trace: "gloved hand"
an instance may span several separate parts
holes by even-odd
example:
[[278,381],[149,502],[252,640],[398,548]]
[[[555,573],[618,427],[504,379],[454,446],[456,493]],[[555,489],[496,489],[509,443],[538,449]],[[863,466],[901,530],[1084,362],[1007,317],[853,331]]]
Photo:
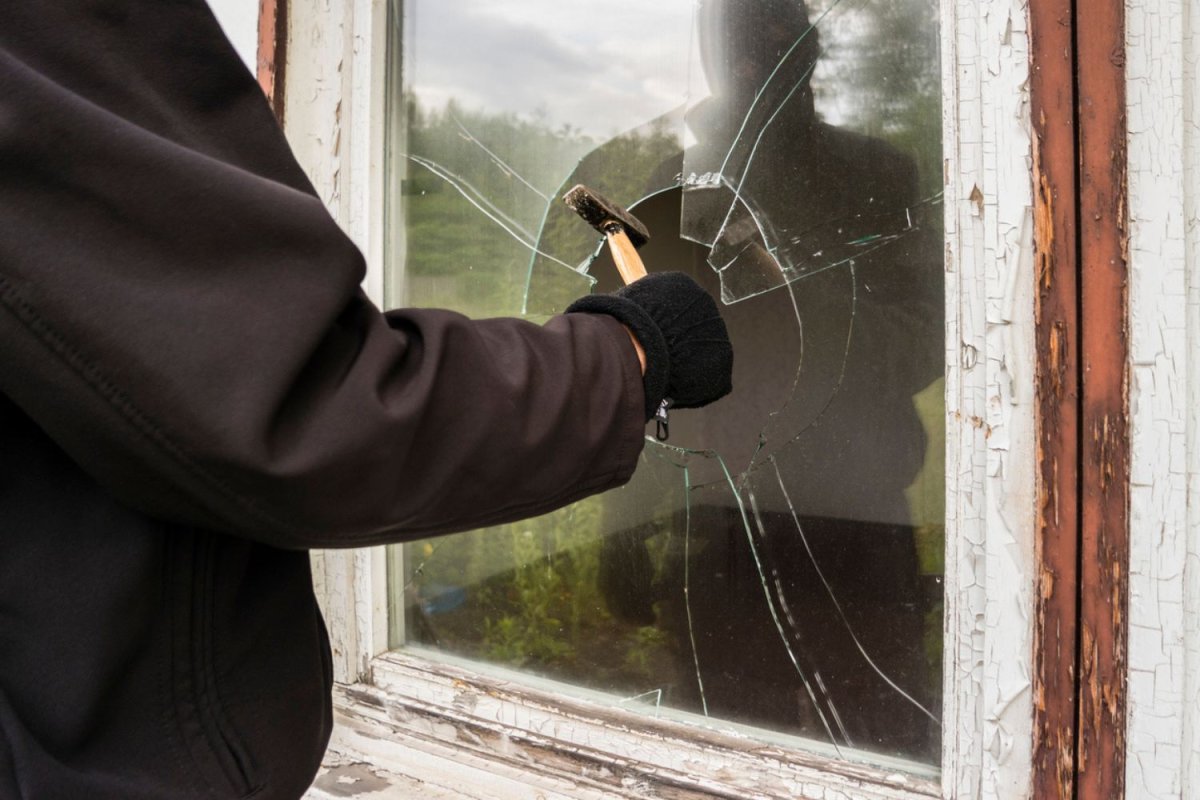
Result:
[[632,331],[645,352],[647,365],[644,380],[647,421],[657,415],[664,423],[666,407],[700,408],[731,392],[732,348],[726,328],[712,297],[687,275],[677,272],[651,274],[610,294],[590,295],[573,302],[566,312],[603,313],[615,317]]

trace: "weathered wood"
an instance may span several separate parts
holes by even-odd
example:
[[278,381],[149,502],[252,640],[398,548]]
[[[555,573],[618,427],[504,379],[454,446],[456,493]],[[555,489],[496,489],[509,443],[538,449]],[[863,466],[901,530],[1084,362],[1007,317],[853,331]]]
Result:
[[1035,190],[1034,240],[1037,274],[1036,320],[1038,407],[1038,580],[1034,651],[1035,721],[1033,767],[1034,796],[1038,798],[1071,798],[1074,792],[1078,615],[1079,357],[1076,161],[1073,12],[1071,0],[1035,0],[1030,4],[1031,52],[1031,97],[1035,144],[1033,169]]
[[[363,253],[370,267],[364,287],[374,301],[383,302],[383,145],[387,4],[378,0],[288,0],[288,37],[304,47],[292,47],[287,68],[285,129],[294,152],[326,207]],[[320,598],[330,632],[336,680],[347,682],[359,680],[366,674],[370,659],[387,648],[387,604],[386,561],[384,547],[361,550],[322,551],[312,554],[320,580]]]
[[1127,619],[1128,511],[1129,481],[1126,324],[1124,54],[1123,4],[1118,0],[1089,4],[1085,13],[1066,0],[1047,0],[1031,5],[1033,36],[1033,110],[1037,141],[1035,164],[1038,271],[1040,585],[1038,614],[1035,793],[1039,797],[1119,798],[1123,794],[1125,649]]
[[1164,0],[1151,4],[1133,3],[1126,5],[1126,93],[1128,114],[1129,316],[1131,443],[1129,619],[1125,779],[1127,796],[1157,800],[1200,797],[1200,115],[1200,0]]
[[335,691],[335,730],[321,770],[304,800],[398,800],[403,797],[424,800],[607,800],[618,797],[638,797],[607,788],[598,789],[589,782],[527,769],[523,763],[507,764],[466,751],[455,741],[437,742],[411,736],[402,722],[389,719],[385,721],[373,719],[368,706],[352,692]]
[[942,15],[946,224],[946,315],[947,505],[943,797],[1002,800],[1029,796],[1032,722],[1035,493],[1034,402],[1034,286],[1028,24],[1025,0],[981,4],[970,0],[946,0]]
[[285,94],[283,86],[287,54],[288,31],[287,18],[288,0],[259,0],[258,40],[257,51],[257,77],[260,85],[278,119],[283,120]]
[[1127,301],[1126,148],[1124,70],[1124,0],[1094,0],[1078,10],[1074,29],[1077,55],[1078,120],[1081,376],[1082,383],[1081,456],[1079,718],[1076,748],[1077,800],[1118,800],[1124,795],[1127,593],[1129,554],[1129,485]]
[[822,800],[926,800],[939,794],[937,783],[931,778],[913,777],[918,765],[871,756],[884,766],[832,760],[831,746],[815,741],[807,751],[788,744],[783,736],[771,744],[751,737],[731,723],[694,719],[690,725],[669,719],[666,709],[656,718],[645,708],[621,708],[599,694],[535,684],[529,676],[492,669],[484,674],[455,665],[431,663],[418,657],[392,653],[374,661],[371,687],[347,687],[343,713],[372,724],[388,726],[388,738],[403,740],[408,747],[456,747],[464,757],[494,761],[500,769],[528,771],[530,778],[575,780],[583,790],[608,790],[616,796],[666,800],[707,797],[744,798],[811,798]]

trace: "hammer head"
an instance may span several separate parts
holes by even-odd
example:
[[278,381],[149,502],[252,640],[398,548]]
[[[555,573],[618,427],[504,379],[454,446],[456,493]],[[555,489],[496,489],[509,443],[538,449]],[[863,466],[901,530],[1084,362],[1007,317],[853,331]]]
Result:
[[563,201],[586,221],[599,231],[607,235],[618,228],[624,231],[634,246],[639,248],[650,239],[648,228],[625,209],[611,202],[593,190],[583,185],[576,185],[563,196]]

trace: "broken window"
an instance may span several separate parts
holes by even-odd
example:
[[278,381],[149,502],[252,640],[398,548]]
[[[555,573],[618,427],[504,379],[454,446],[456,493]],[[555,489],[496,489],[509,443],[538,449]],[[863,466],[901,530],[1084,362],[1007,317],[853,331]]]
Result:
[[476,316],[553,314],[582,294],[620,285],[597,234],[557,200],[567,187],[582,182],[632,210],[652,231],[643,253],[648,270],[685,270],[720,299],[736,352],[733,394],[710,407],[672,415],[670,442],[649,441],[632,483],[542,518],[393,548],[391,558],[392,644],[428,654],[502,666],[605,694],[617,705],[712,725],[736,724],[850,759],[891,757],[936,766],[940,749],[944,461],[941,107],[937,0],[619,0],[600,9],[542,0],[483,5],[460,0],[407,0],[394,9],[390,150],[389,304],[455,308]]

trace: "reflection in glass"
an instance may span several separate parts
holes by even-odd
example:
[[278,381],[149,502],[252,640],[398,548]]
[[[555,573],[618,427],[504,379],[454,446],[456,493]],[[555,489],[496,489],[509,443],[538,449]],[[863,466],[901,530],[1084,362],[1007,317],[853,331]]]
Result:
[[396,7],[397,30],[390,163],[396,229],[390,250],[390,303],[458,308],[476,316],[553,313],[584,292],[616,289],[616,274],[594,231],[554,199],[569,185],[584,182],[632,210],[652,231],[643,253],[649,270],[682,269],[722,298],[735,352],[734,394],[708,408],[674,414],[669,444],[649,443],[631,485],[538,519],[393,550],[393,645],[420,645],[598,690],[660,714],[678,710],[823,742],[852,759],[871,752],[936,765],[940,744],[943,493],[942,316],[938,12],[935,0],[712,0],[616,4],[605,15],[647,21],[634,27],[598,25],[589,10],[538,0],[496,5],[420,0]]

